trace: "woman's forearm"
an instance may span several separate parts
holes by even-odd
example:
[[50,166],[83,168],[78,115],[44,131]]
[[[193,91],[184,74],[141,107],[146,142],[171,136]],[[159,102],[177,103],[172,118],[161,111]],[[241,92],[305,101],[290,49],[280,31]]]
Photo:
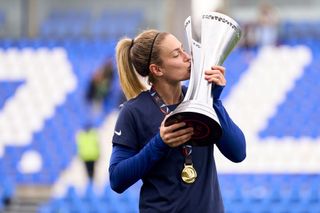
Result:
[[113,150],[110,161],[109,172],[110,184],[112,189],[117,192],[121,193],[140,179],[152,168],[154,164],[158,162],[167,152],[170,148],[165,144],[164,144],[159,134],[158,134],[150,140],[139,152],[137,152],[125,146],[114,144]]

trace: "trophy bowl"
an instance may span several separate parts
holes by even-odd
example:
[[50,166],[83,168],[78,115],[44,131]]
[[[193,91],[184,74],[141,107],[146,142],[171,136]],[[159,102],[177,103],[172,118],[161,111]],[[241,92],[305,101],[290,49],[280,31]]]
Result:
[[167,119],[166,119],[165,123],[166,127],[175,123],[184,122],[186,123],[186,127],[194,127],[194,133],[191,140],[188,143],[195,146],[206,146],[212,144],[212,141],[216,141],[220,138],[222,134],[222,130],[218,121],[218,118],[214,110],[207,105],[197,102],[193,100],[189,100],[181,103],[177,109],[173,111]]

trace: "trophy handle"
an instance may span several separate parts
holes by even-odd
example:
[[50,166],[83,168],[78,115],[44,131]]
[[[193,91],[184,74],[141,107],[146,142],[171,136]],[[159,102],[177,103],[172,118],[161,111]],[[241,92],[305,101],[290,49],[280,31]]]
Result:
[[195,72],[193,71],[194,69],[193,53],[192,38],[192,31],[191,16],[189,16],[185,21],[184,25],[186,34],[188,47],[191,55],[191,69],[189,82],[188,87],[188,89],[184,98],[184,100],[189,100],[190,98],[195,84],[196,76]]

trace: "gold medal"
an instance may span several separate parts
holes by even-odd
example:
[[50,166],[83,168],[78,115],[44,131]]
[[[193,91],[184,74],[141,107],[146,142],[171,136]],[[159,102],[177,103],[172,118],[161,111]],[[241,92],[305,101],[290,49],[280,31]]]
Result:
[[181,174],[182,179],[185,183],[189,183],[189,184],[194,182],[197,176],[196,170],[194,168],[192,164],[190,165],[188,165],[184,164],[184,167]]

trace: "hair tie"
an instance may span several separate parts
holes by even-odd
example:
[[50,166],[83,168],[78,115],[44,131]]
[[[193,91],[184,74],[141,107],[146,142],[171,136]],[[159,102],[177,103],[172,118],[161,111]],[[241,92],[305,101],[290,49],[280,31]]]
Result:
[[133,47],[134,43],[134,39],[132,39],[131,42],[129,49],[131,49]]

